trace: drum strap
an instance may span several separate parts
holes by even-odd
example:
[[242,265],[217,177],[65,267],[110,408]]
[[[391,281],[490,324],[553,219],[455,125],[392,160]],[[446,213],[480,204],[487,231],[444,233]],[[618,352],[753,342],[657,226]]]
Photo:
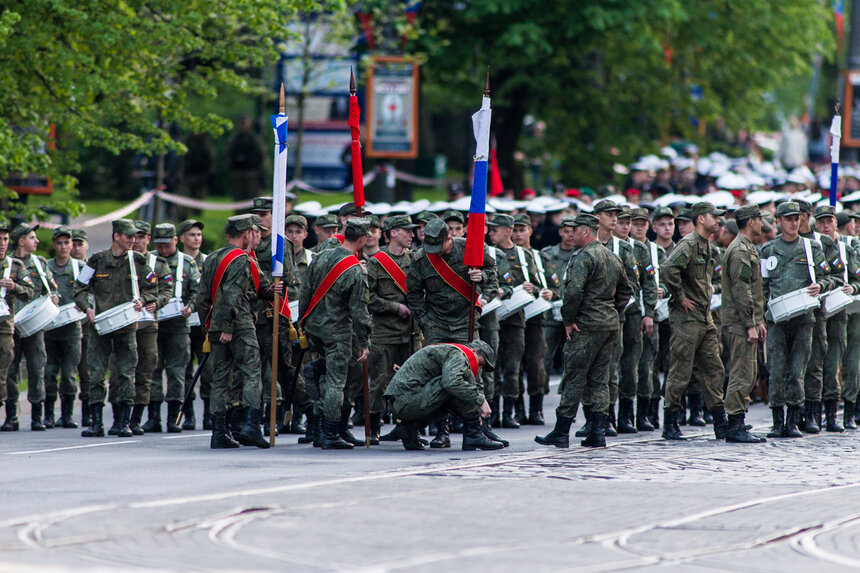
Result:
[[846,284],[848,284],[848,270],[846,245],[843,241],[839,241],[838,244],[840,254],[843,264],[843,278]]
[[614,254],[620,258],[620,240],[616,237],[612,236],[612,250]]
[[339,261],[326,275],[315,292],[311,300],[300,321],[300,326],[303,326],[304,322],[309,315],[324,297],[340,276],[347,270],[352,267],[360,264],[359,260],[353,255],[348,255]]
[[531,249],[532,254],[534,258],[538,273],[538,279],[541,285],[544,289],[548,288],[545,275],[545,269],[539,252],[535,249]]
[[129,250],[127,254],[130,270],[130,275],[132,283],[132,296],[133,300],[139,300],[140,296],[138,284],[139,279],[137,274],[136,269],[134,258],[134,251]]
[[812,248],[811,244],[811,240],[807,238],[802,238],[808,266],[810,276],[812,284],[816,284],[816,276],[814,264]]
[[[3,274],[3,279],[10,279],[13,264],[11,256],[7,256],[4,258],[5,268]],[[0,288],[0,299],[5,299],[7,292],[6,286],[5,287]]]
[[73,258],[70,261],[72,267],[73,279],[76,281],[79,273],[79,269],[78,265],[80,264],[78,260]]
[[183,292],[184,257],[186,256],[182,253],[177,251],[178,260],[177,263],[176,275],[175,282],[176,280],[174,295],[176,298],[181,300]]
[[47,280],[47,278],[38,257],[34,254],[35,255],[31,255],[34,266],[35,266],[43,284],[46,290],[46,296],[49,296],[51,294],[51,290]]
[[525,255],[525,250],[521,247],[517,246],[516,249],[518,259],[522,268],[523,273],[525,282],[531,282],[530,277],[528,264]]

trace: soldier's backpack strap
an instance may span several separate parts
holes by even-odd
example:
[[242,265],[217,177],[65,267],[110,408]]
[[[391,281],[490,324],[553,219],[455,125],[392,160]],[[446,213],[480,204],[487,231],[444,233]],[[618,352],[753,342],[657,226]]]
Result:
[[456,343],[443,343],[448,346],[452,346],[460,350],[466,357],[469,363],[470,369],[473,375],[477,378],[479,369],[477,357],[474,351],[470,348],[464,345]]
[[243,250],[237,247],[225,255],[219,263],[214,276],[211,287],[211,305],[205,320],[205,325],[208,332],[210,324],[212,309],[214,307],[221,280],[229,265],[236,259],[245,254]]
[[394,281],[400,290],[405,294],[407,290],[406,281],[406,274],[388,253],[381,251],[372,256],[381,265],[386,272]]
[[480,299],[476,296],[474,301],[471,300],[471,285],[462,277],[454,271],[442,257],[436,254],[424,253],[431,265],[443,281],[451,287],[468,301],[470,301],[480,309]]
[[303,326],[306,319],[316,307],[340,276],[348,269],[360,264],[358,258],[353,255],[347,255],[336,264],[326,275],[314,294],[308,306],[300,320],[300,326]]
[[811,244],[811,240],[807,238],[802,238],[804,248],[807,259],[807,263],[810,277],[812,282],[812,284],[816,284],[816,274],[814,264],[812,248]]

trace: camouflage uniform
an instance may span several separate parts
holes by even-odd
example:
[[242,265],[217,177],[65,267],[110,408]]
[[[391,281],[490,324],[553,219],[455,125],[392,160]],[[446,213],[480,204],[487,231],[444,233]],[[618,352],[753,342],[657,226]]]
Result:
[[[846,413],[848,409],[847,403],[855,406],[860,388],[860,313],[853,313],[848,316],[846,348],[842,361],[842,378],[843,384],[842,397],[846,404]],[[854,277],[859,277],[857,269],[852,269],[851,260],[860,267],[860,241],[855,237],[843,237],[839,238],[847,244],[849,264],[849,284],[853,284],[850,274],[854,273]],[[855,296],[860,293],[855,290]]]
[[[637,301],[640,282],[639,271],[633,247],[627,242],[613,236],[604,246],[621,259],[630,286]],[[619,392],[619,370],[622,356],[625,350],[622,336],[628,316],[626,310],[620,314],[619,321],[620,332],[617,340],[613,347],[613,354],[611,358],[610,367],[609,389],[610,393],[610,421],[614,421],[614,405],[618,398]],[[633,308],[634,312],[638,311],[640,314],[634,316],[637,330],[641,328],[641,312],[629,298],[627,309]],[[632,384],[628,380],[627,387],[632,386],[635,395],[635,380]],[[641,346],[641,333],[639,339]],[[636,347],[632,351],[636,353]]]
[[[195,370],[194,363],[196,359],[198,366],[202,360],[203,354],[203,343],[206,337],[205,327],[202,324],[198,326],[193,326],[189,328],[190,352],[190,358],[186,366],[185,373],[185,382],[184,387],[187,389],[191,384]],[[199,389],[201,398],[207,403],[210,399],[213,374],[213,360],[207,360],[199,379]],[[198,272],[198,285],[200,274],[207,255],[199,251],[197,255],[194,259]],[[193,393],[190,398],[193,400],[195,396]]]
[[[653,311],[657,303],[655,298],[654,306],[650,306],[654,320],[654,327],[650,338],[643,335],[642,344],[642,350],[638,364],[637,383],[637,398],[642,399],[653,398],[655,391],[659,397],[660,389],[660,384],[655,372],[654,367],[660,344],[660,328]],[[654,285],[654,296],[656,297],[658,287],[664,288],[656,282],[658,271],[665,259],[665,249],[647,240],[644,244],[648,257],[640,265],[641,274]],[[652,260],[651,253],[653,247],[656,251],[656,266]],[[646,303],[646,311],[649,304]]]
[[[291,375],[297,380],[293,390],[293,409],[306,413],[313,408],[313,403],[307,394],[303,370],[306,363],[315,359],[317,354],[308,348],[304,353],[301,364],[295,365],[296,371],[291,371]],[[288,295],[290,302],[299,300],[301,285],[304,282],[308,266],[313,259],[314,253],[308,249],[303,248],[298,254],[294,254],[294,268],[293,277],[288,289]]]
[[[628,239],[628,243],[633,247],[633,252],[636,262],[638,284],[631,283],[636,301],[626,309],[622,330],[622,340],[623,352],[621,357],[619,377],[619,399],[633,401],[637,396],[641,399],[649,399],[651,391],[650,379],[638,380],[638,371],[644,345],[642,327],[642,317],[654,318],[654,312],[657,302],[657,286],[653,278],[653,270],[646,270],[651,267],[649,247],[642,242]],[[630,415],[633,415],[631,403]]]
[[[46,401],[50,403],[55,402],[59,394],[63,400],[74,400],[77,390],[76,376],[81,356],[82,322],[74,322],[65,326],[44,332],[47,360],[45,375]],[[71,259],[63,266],[58,265],[55,258],[47,260],[47,266],[51,271],[58,288],[59,305],[63,306],[74,302],[74,283],[78,273],[85,264],[75,259]],[[57,379],[59,373],[59,386]]]
[[[480,328],[480,339],[487,343],[498,357],[499,346],[499,335],[500,327],[496,310],[488,312],[482,312],[478,324]],[[495,370],[482,369],[481,374],[482,390],[488,402],[493,403],[494,416],[498,409],[498,405],[494,403],[499,397],[496,392],[497,374]],[[496,262],[496,270],[497,278],[511,273],[507,259],[500,250],[493,247],[485,246],[486,253],[490,255]],[[499,280],[498,289],[495,295],[484,294],[481,288],[481,298],[485,299],[490,302],[497,297],[505,298],[510,296],[512,289],[505,281]]]
[[[569,251],[562,249],[560,244],[546,247],[540,251],[547,277],[548,287],[553,293],[552,301],[561,301],[561,289],[570,258],[574,250]],[[548,312],[545,320],[544,331],[547,348],[544,365],[547,376],[551,373],[555,355],[559,347],[563,346],[566,338],[563,324],[552,317],[552,313]],[[572,218],[564,218],[569,221],[563,220],[562,225],[568,225]]]
[[5,272],[9,270],[9,278],[15,282],[15,288],[6,290],[5,299],[10,314],[4,318],[0,319],[0,399],[6,402],[7,422],[10,417],[10,409],[13,413],[11,417],[16,418],[17,400],[13,401],[8,399],[7,388],[7,372],[14,357],[14,309],[17,303],[27,304],[33,297],[34,285],[26,268],[20,260],[12,258],[9,252],[0,260],[0,278],[5,277]]

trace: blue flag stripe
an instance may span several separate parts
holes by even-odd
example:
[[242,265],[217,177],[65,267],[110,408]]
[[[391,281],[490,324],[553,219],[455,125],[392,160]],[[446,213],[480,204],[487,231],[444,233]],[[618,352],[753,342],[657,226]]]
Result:
[[474,172],[473,185],[470,206],[470,213],[485,213],[486,209],[486,196],[487,178],[488,164],[485,160],[474,163]]

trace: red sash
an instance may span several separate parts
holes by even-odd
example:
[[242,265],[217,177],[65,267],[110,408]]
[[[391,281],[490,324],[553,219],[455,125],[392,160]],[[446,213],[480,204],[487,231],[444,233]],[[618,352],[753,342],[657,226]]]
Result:
[[345,236],[340,234],[336,234],[332,236],[335,238],[343,245],[343,244],[345,240]]
[[455,347],[461,351],[466,357],[469,363],[470,368],[474,376],[477,378],[479,369],[478,364],[478,360],[476,355],[474,351],[470,348],[464,345],[455,343],[445,343],[446,345]]
[[358,260],[353,254],[345,257],[332,268],[325,277],[313,296],[308,307],[305,311],[300,321],[300,326],[303,326],[305,320],[327,293],[336,281],[347,269],[360,264]]
[[[464,297],[467,301],[471,301],[471,285],[451,268],[444,260],[441,256],[434,254],[426,254],[427,258],[437,273],[447,284]],[[476,306],[480,308],[480,304],[476,294],[476,299],[473,301]]]
[[381,251],[371,257],[377,260],[384,269],[389,275],[404,294],[406,293],[406,274],[390,255],[382,251]]
[[[251,267],[252,279],[255,285],[255,291],[259,296],[260,276],[259,262],[255,251],[251,251],[251,257],[254,261]],[[288,319],[291,317],[288,298],[285,290],[281,306],[279,313],[283,316]],[[274,305],[273,301],[271,304]]]
[[212,309],[214,307],[217,294],[224,274],[231,263],[246,252],[237,247],[225,255],[220,262],[216,270],[211,287],[211,306],[205,321],[205,325],[208,331],[210,324]]

